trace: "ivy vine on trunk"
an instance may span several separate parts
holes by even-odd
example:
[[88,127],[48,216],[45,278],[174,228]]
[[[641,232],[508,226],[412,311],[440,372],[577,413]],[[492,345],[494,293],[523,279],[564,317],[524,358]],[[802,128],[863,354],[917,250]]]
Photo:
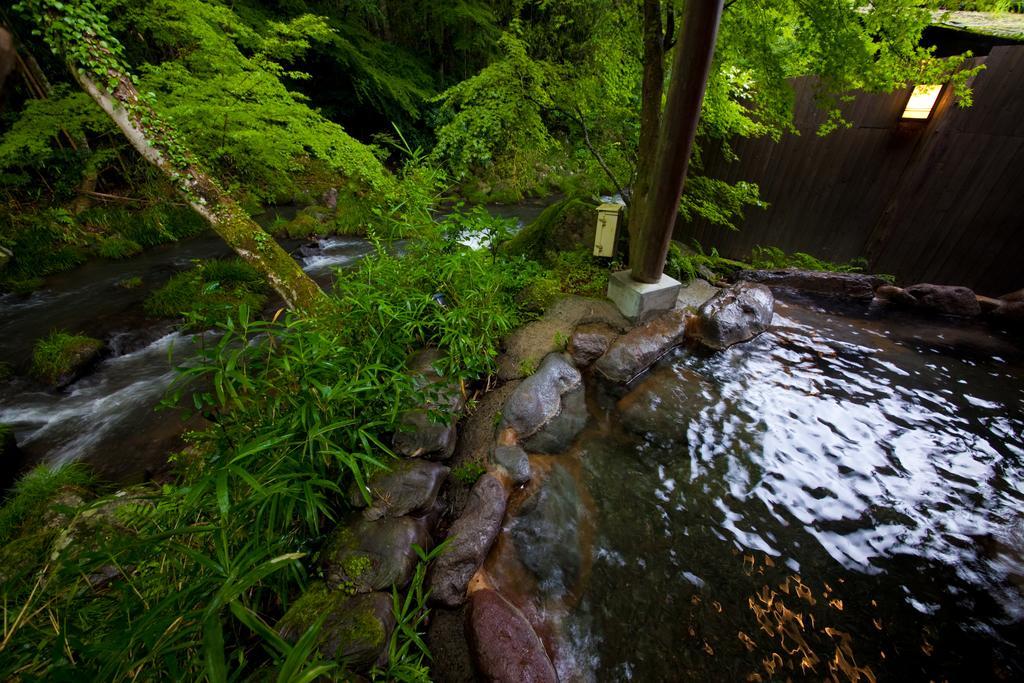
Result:
[[51,49],[65,60],[76,80],[110,117],[138,152],[167,176],[192,207],[209,222],[213,230],[244,259],[261,272],[290,308],[317,309],[327,306],[328,297],[271,236],[262,229],[202,166],[198,159],[179,138],[173,126],[156,112],[154,94],[138,92],[135,79],[123,59],[123,48],[107,27],[108,20],[91,1],[24,0],[14,7],[32,21]]

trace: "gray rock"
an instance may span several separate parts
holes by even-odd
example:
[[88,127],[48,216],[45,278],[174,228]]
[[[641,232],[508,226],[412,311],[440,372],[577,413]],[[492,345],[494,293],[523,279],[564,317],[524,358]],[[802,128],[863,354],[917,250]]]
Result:
[[396,624],[393,612],[391,595],[379,592],[351,596],[339,591],[331,591],[320,581],[309,587],[304,595],[297,600],[277,624],[276,629],[283,639],[293,644],[325,613],[326,617],[317,638],[317,647],[322,658],[336,661],[345,660],[349,666],[358,669],[385,665],[387,661],[387,645]]
[[575,438],[587,423],[588,415],[584,387],[580,387],[562,396],[560,412],[543,426],[538,432],[524,441],[524,445],[528,451],[535,453],[556,454],[562,453],[568,450]]
[[721,291],[699,308],[694,329],[694,337],[710,348],[720,350],[751,339],[768,329],[773,317],[774,298],[770,289],[763,285],[741,282]]
[[469,499],[461,517],[453,523],[448,535],[449,545],[432,566],[429,575],[429,583],[433,600],[449,607],[455,607],[465,602],[468,583],[481,565],[500,530],[507,504],[508,492],[497,478],[488,473],[479,478],[471,491]]
[[608,350],[595,364],[595,369],[604,377],[615,382],[626,383],[632,380],[652,365],[669,351],[684,341],[689,315],[684,309],[677,308],[631,330],[614,341]]
[[483,679],[495,683],[558,683],[558,677],[541,640],[521,611],[493,589],[483,589],[473,593],[470,603],[468,627],[472,652]]
[[537,578],[540,591],[547,597],[562,598],[580,582],[583,562],[579,530],[580,520],[584,512],[578,484],[566,468],[555,464],[531,496],[522,502],[509,525],[508,531],[521,561]]
[[875,301],[879,302],[912,307],[917,305],[917,300],[904,289],[891,285],[881,285],[875,291]]
[[721,289],[712,285],[704,279],[697,278],[681,288],[677,297],[676,308],[684,308],[688,307],[694,309],[698,308],[718,292]]
[[499,445],[494,448],[491,459],[493,463],[505,469],[514,484],[522,485],[530,481],[532,472],[528,456],[523,448],[517,445]]
[[981,314],[981,309],[974,292],[966,287],[928,284],[916,284],[906,288],[906,292],[915,298],[918,307],[934,313],[962,317],[973,317]]
[[875,276],[863,274],[810,271],[795,269],[781,269],[777,270],[749,270],[738,272],[736,280],[763,284],[773,288],[784,288],[824,296],[868,300],[872,299],[876,288],[884,284],[883,280]]
[[574,363],[579,367],[587,367],[605,353],[614,339],[620,334],[607,325],[597,323],[578,326],[574,331],[567,349]]
[[329,587],[349,594],[370,592],[388,588],[393,585],[401,587],[407,584],[415,569],[418,558],[413,546],[417,545],[427,550],[431,542],[426,519],[405,517],[368,520],[358,514],[350,518],[329,537],[320,555],[320,561]]
[[536,373],[523,380],[506,402],[502,412],[502,429],[512,428],[520,438],[527,438],[537,432],[560,413],[562,405],[562,396],[582,385],[582,375],[572,364],[567,355],[560,353],[552,353],[547,356]]
[[[410,514],[424,514],[433,506],[441,486],[450,471],[448,467],[437,463],[421,460],[402,460],[393,463],[390,470],[380,472],[372,476],[367,483],[372,502],[363,514],[367,519],[374,520],[383,516],[398,517]],[[356,508],[365,507],[367,504],[357,484],[353,484],[349,493],[350,503]]]

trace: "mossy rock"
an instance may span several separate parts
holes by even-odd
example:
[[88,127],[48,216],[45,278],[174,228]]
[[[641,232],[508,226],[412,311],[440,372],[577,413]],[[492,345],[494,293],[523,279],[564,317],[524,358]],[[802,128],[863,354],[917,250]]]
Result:
[[292,220],[285,223],[275,229],[274,234],[280,236],[284,236],[294,239],[300,239],[318,235],[325,232],[322,222],[317,220],[314,216],[308,213],[302,212],[295,216]]
[[380,592],[351,596],[339,591],[332,591],[323,582],[316,582],[308,587],[304,595],[294,603],[277,625],[277,631],[285,641],[295,643],[321,616],[325,618],[316,641],[321,656],[330,660],[344,660],[355,669],[385,664],[387,656],[387,645],[395,625],[391,595]]
[[97,250],[98,254],[105,259],[116,260],[120,260],[125,259],[140,253],[143,249],[141,245],[133,240],[124,237],[120,235],[114,235],[101,239],[98,245]]
[[393,585],[401,587],[407,584],[415,569],[418,559],[414,546],[427,549],[431,542],[426,520],[412,517],[387,517],[371,520],[360,514],[353,514],[328,539],[319,557],[328,586],[347,594],[364,593],[385,589]]
[[596,207],[593,202],[578,198],[569,198],[547,208],[533,221],[508,242],[502,246],[502,250],[509,255],[522,256],[545,263],[549,262],[554,254],[576,250],[582,248],[592,248],[596,236],[597,214]]
[[32,367],[32,374],[42,381],[55,386],[65,386],[79,376],[92,364],[99,359],[104,346],[102,341],[83,335],[74,335],[60,330],[36,342],[33,352]]
[[268,285],[262,276],[255,268],[239,258],[203,261],[192,269],[175,275],[162,287],[151,294],[144,302],[144,309],[148,315],[156,317],[191,317],[203,321],[210,321],[244,304],[252,310],[259,310],[268,298]]

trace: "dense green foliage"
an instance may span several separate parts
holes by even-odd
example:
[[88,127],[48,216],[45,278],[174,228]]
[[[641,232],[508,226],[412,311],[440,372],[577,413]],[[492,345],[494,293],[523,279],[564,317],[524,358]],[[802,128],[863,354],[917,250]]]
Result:
[[175,275],[165,284],[146,299],[144,307],[147,314],[158,317],[182,317],[201,325],[220,319],[241,305],[258,311],[267,300],[268,288],[265,280],[254,268],[238,258],[197,262],[193,268]]
[[102,341],[82,335],[74,335],[64,331],[56,331],[37,341],[33,349],[31,370],[33,375],[48,383],[54,384],[75,371],[82,362],[92,358],[103,345]]
[[[343,678],[337,664],[316,661],[315,634],[290,646],[271,628],[317,569],[311,560],[322,539],[347,509],[347,488],[393,460],[387,444],[402,412],[426,398],[403,369],[411,352],[430,344],[448,350],[445,374],[468,382],[493,371],[498,340],[524,319],[516,297],[537,267],[457,245],[454,227],[481,221],[456,214],[445,223],[420,227],[426,238],[411,244],[400,258],[385,246],[354,269],[339,274],[334,312],[315,318],[289,313],[270,321],[256,320],[247,304],[221,311],[214,335],[204,335],[197,355],[184,364],[173,393],[209,421],[210,428],[191,437],[192,447],[177,456],[175,485],[138,487],[68,509],[50,528],[27,524],[25,509],[43,507],[67,486],[16,496],[0,514],[0,528],[13,537],[4,557],[11,570],[2,586],[9,610],[26,615],[8,628],[1,675],[50,680],[72,674],[85,679],[122,680],[144,673],[190,680],[262,677],[268,672],[317,672]],[[400,626],[390,644],[390,668],[376,673],[383,680],[426,680],[425,655],[419,646],[426,608],[422,567],[407,592],[394,594]],[[226,279],[238,266],[230,261],[199,264],[204,275]]]

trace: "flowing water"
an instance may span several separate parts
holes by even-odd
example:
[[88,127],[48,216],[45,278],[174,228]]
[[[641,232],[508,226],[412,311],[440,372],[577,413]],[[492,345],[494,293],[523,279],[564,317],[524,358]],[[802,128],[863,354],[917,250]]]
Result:
[[[174,366],[187,358],[198,338],[176,332],[174,322],[146,318],[142,310],[143,299],[175,273],[190,266],[193,260],[229,256],[230,251],[220,238],[210,235],[156,248],[127,261],[97,261],[49,279],[46,288],[25,297],[0,295],[0,358],[23,371],[28,366],[34,341],[58,328],[106,340],[110,355],[90,374],[58,393],[23,377],[0,384],[0,423],[13,425],[19,445],[33,461],[62,462],[86,460],[103,476],[118,481],[136,481],[159,470],[178,443],[178,436],[186,426],[177,410],[155,410],[175,375]],[[322,284],[329,286],[334,268],[349,266],[373,249],[364,239],[333,237],[299,248],[298,243],[286,243],[306,271]],[[141,277],[141,286],[124,288],[123,281]]]
[[532,460],[545,481],[528,505],[515,501],[499,544],[499,567],[490,567],[502,591],[512,596],[545,637],[563,680],[709,681],[780,680],[1024,680],[1024,510],[1024,359],[1017,347],[986,332],[910,321],[866,319],[777,302],[773,329],[753,341],[719,353],[679,350],[625,390],[589,384],[590,422],[569,453]]
[[[141,304],[150,293],[197,260],[230,256],[231,251],[218,236],[208,234],[182,242],[160,246],[125,261],[94,261],[72,271],[47,278],[46,287],[27,296],[0,295],[0,359],[17,369],[22,377],[0,383],[0,422],[14,427],[18,443],[33,462],[86,460],[104,477],[127,482],[143,478],[162,468],[185,426],[178,412],[155,410],[174,376],[173,366],[187,358],[197,338],[175,332],[174,322],[146,318]],[[59,393],[24,378],[35,341],[58,329],[85,334],[106,341],[110,353],[93,372]],[[328,237],[313,242],[283,241],[281,245],[294,254],[306,272],[325,287],[330,287],[335,269],[350,266],[374,249],[367,240],[355,237]],[[486,207],[494,215],[518,219],[520,226],[540,213],[543,203]],[[264,225],[294,217],[298,207],[280,207],[255,218]],[[127,288],[123,284],[137,278],[142,284]]]

